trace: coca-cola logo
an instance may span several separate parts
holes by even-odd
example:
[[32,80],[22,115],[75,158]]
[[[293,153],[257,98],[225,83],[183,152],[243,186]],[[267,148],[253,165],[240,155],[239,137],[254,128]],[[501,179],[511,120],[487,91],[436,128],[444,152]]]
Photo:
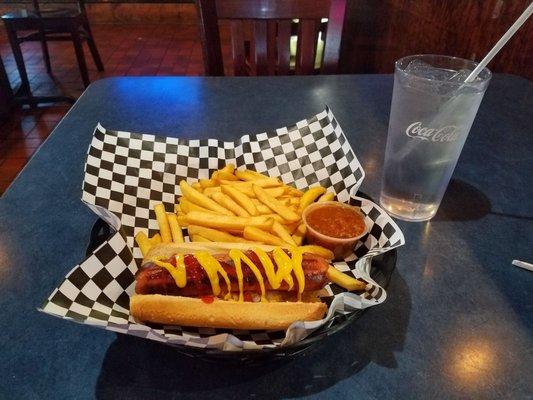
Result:
[[435,142],[451,142],[456,141],[459,137],[461,132],[457,126],[453,125],[446,126],[438,128],[424,127],[420,121],[417,121],[408,126],[405,132],[407,136],[423,140]]

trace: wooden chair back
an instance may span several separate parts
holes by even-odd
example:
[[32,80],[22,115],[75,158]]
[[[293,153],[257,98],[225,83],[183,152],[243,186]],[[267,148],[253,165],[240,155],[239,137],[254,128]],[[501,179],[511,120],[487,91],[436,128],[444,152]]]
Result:
[[[72,3],[64,3],[67,4],[75,4],[77,5],[77,9],[80,13],[85,14],[86,12],[85,5],[85,1],[83,0],[75,0],[77,1],[72,1]],[[38,16],[41,16],[41,8],[39,2],[39,0],[32,0],[32,4],[35,12]],[[55,7],[50,11],[56,11],[63,10],[63,8],[59,8]]]
[[[298,20],[296,30],[297,44],[294,74],[313,74],[315,70],[315,61],[319,31],[325,39],[323,54],[320,67],[320,73],[336,73],[338,68],[339,52],[346,5],[346,0],[197,0],[197,6],[201,27],[201,36],[203,48],[205,72],[209,76],[224,76],[224,71],[220,40],[218,20],[229,20],[231,27],[231,41],[234,75],[286,75],[290,73],[290,42],[295,26],[294,19]],[[324,18],[328,19],[327,25],[320,22]],[[251,26],[250,35],[247,35],[247,28]]]

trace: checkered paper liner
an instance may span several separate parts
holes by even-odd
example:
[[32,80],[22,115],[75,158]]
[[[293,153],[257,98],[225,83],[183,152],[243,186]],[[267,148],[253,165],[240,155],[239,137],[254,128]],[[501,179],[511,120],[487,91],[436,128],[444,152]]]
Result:
[[[40,311],[76,322],[158,341],[168,344],[233,351],[268,348],[291,345],[303,339],[322,326],[333,326],[341,322],[344,316],[356,310],[379,304],[386,299],[386,291],[370,278],[370,266],[372,257],[404,244],[403,234],[393,220],[382,210],[369,200],[354,196],[364,179],[364,172],[331,110],[327,107],[323,112],[293,125],[253,136],[246,135],[234,142],[224,142],[213,139],[201,140],[189,140],[108,130],[98,125],[88,152],[85,170],[82,201],[114,229],[115,233],[80,264],[74,267],[44,303]],[[329,306],[327,316],[319,321],[294,323],[285,331],[249,331],[178,326],[143,325],[136,322],[129,313],[129,297],[134,293],[135,278],[142,256],[133,238],[140,231],[148,232],[150,236],[158,232],[157,222],[153,210],[155,204],[163,202],[170,213],[180,194],[178,183],[183,178],[191,183],[202,178],[208,178],[213,171],[228,163],[234,163],[238,168],[245,167],[279,178],[284,182],[302,190],[319,184],[336,193],[339,200],[360,206],[369,230],[350,258],[334,264],[336,268],[367,282],[366,291],[360,294],[350,293],[333,284],[326,286],[327,296],[322,298]]]

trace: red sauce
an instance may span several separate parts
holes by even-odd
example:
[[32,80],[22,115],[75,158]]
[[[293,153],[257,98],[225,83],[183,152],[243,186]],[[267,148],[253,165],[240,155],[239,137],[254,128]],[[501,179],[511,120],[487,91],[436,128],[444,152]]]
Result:
[[355,210],[348,207],[330,205],[326,205],[310,211],[306,217],[306,221],[310,227],[320,233],[329,237],[344,239],[351,238],[361,235],[364,231],[366,227],[363,217]]
[[210,295],[206,296],[201,296],[200,298],[204,303],[209,304],[213,303],[215,298],[214,296]]

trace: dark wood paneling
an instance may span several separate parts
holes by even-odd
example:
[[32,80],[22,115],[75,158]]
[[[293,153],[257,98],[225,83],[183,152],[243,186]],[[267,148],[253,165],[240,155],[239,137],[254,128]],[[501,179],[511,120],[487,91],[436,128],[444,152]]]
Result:
[[[456,0],[452,1],[430,0],[385,0],[379,1],[353,0],[348,2],[340,61],[341,71],[345,73],[389,73],[393,71],[394,61],[403,56],[420,53],[431,53],[452,55],[479,61],[523,11],[531,0]],[[533,79],[533,19],[530,19],[508,43],[489,66],[492,71],[512,73]]]
[[241,0],[224,0],[217,2],[217,13],[219,18],[224,19],[230,19],[234,18],[239,19],[291,19],[296,18],[309,19],[320,18],[328,15],[330,6],[329,2],[325,1],[295,0],[263,0],[259,1]]

